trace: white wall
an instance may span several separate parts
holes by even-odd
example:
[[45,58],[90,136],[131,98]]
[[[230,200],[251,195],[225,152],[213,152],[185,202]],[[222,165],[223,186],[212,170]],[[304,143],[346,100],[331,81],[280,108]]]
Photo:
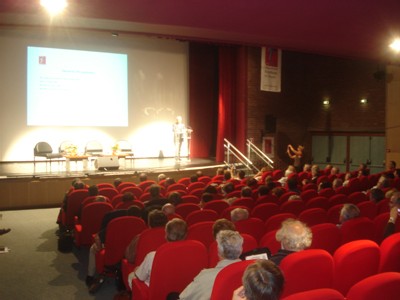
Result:
[[[125,139],[131,141],[136,157],[158,157],[160,150],[167,156],[174,156],[172,128],[176,115],[182,115],[187,122],[188,96],[188,44],[184,42],[122,34],[114,38],[110,33],[69,29],[34,28],[22,27],[9,28],[3,27],[0,31],[0,129],[0,161],[24,161],[33,159],[33,146],[40,141],[48,141],[56,152],[61,142],[71,140],[82,152],[87,141],[98,140],[103,144],[105,151],[110,151],[116,140]],[[128,79],[129,123],[128,127],[51,127],[27,126],[27,106],[26,67],[28,46],[74,49],[128,54]],[[63,114],[63,107],[59,107],[59,113]]]

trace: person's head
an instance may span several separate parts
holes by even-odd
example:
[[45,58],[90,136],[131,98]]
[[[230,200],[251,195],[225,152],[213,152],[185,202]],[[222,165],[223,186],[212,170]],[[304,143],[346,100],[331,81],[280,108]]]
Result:
[[127,210],[127,215],[129,216],[133,216],[141,218],[143,213],[141,208],[140,207],[136,205],[134,205],[130,206]]
[[284,283],[284,277],[279,267],[271,261],[267,260],[258,260],[253,263],[249,265],[246,269],[242,278],[242,282],[244,289],[244,293],[247,300],[276,300],[280,299],[280,296],[283,289]]
[[169,243],[170,242],[178,241],[186,239],[188,227],[187,229],[187,223],[183,220],[178,218],[174,218],[166,224],[165,228],[166,234],[166,239]]
[[97,195],[94,200],[94,202],[107,202],[106,197],[101,195]]
[[240,170],[238,173],[239,180],[240,179],[244,179],[246,176],[246,172],[244,170]]
[[200,203],[200,207],[204,207],[204,206],[206,203],[211,201],[215,199],[214,198],[213,194],[209,193],[203,193],[201,197]]
[[249,215],[249,213],[247,209],[241,208],[240,207],[233,209],[231,212],[231,221],[234,222],[235,222],[248,219]]
[[394,206],[396,206],[400,208],[400,192],[395,192],[397,193],[393,193],[393,194],[389,200],[389,206],[391,210]]
[[182,200],[181,196],[179,192],[171,192],[168,196],[168,202],[169,202],[176,206],[177,205],[181,203],[182,201]]
[[156,209],[154,210],[152,210],[148,215],[148,226],[151,228],[160,227],[164,227],[168,221],[167,215],[163,213],[163,211]]
[[198,182],[198,178],[197,174],[190,176],[190,181],[191,183],[196,182]]
[[340,212],[339,222],[342,224],[344,222],[348,221],[348,220],[356,218],[360,216],[360,212],[359,208],[355,205],[351,203],[348,203],[344,204]]
[[171,185],[176,183],[174,178],[170,177],[169,177],[167,178],[166,178],[165,182],[165,186],[166,188]]
[[160,182],[166,179],[168,177],[164,174],[163,173],[159,174],[157,178],[158,182]]
[[133,193],[129,192],[125,192],[123,195],[121,200],[123,201],[121,202],[127,202],[132,201],[134,200],[134,196]]
[[139,177],[139,181],[142,182],[147,181],[148,178],[146,173],[142,172],[143,173],[140,173]]
[[338,172],[340,172],[338,167],[333,167],[330,172],[331,175],[336,175],[340,173]]
[[276,232],[276,240],[281,243],[282,248],[286,250],[293,251],[299,251],[303,250],[311,245],[312,239],[312,233],[310,228],[304,223],[298,220],[292,219],[291,218],[282,222],[281,228]]
[[390,161],[389,164],[389,170],[395,170],[396,168],[396,162],[394,161]]
[[319,173],[320,170],[318,165],[314,165],[311,167],[311,171],[312,177],[316,177],[320,174]]
[[268,195],[270,190],[267,185],[262,185],[258,187],[258,195],[261,196]]
[[307,173],[311,172],[311,165],[309,164],[304,164],[303,168],[303,172],[307,172]]
[[284,177],[289,177],[289,175],[295,173],[296,171],[294,166],[293,165],[289,165],[287,169],[286,168]]
[[208,184],[210,185],[207,185],[204,189],[203,193],[218,194],[218,191],[216,185],[212,184]]
[[175,213],[175,207],[174,205],[170,203],[167,203],[163,205],[162,208],[163,213],[167,216]]
[[113,184],[116,189],[122,182],[121,178],[115,178]]
[[300,200],[301,202],[302,199],[300,195],[296,194],[295,195],[291,195],[288,199],[288,201],[296,200]]
[[279,198],[281,196],[285,193],[285,189],[284,189],[281,187],[276,187],[272,189],[271,193]]
[[343,186],[343,180],[340,178],[335,178],[332,183],[332,188],[335,189],[339,188],[339,187]]
[[98,187],[96,185],[93,185],[89,186],[88,190],[89,196],[94,196],[98,195]]
[[379,188],[372,188],[369,194],[370,200],[376,203],[384,199],[385,197],[384,191]]
[[216,174],[217,175],[224,175],[224,168],[220,167],[218,169],[217,167]]
[[226,194],[228,194],[234,191],[235,189],[234,184],[232,182],[229,182],[225,183],[222,187],[223,192]]
[[298,185],[297,180],[295,177],[290,177],[292,178],[288,178],[287,182],[287,186],[289,190],[294,190],[298,189]]
[[224,173],[224,180],[226,181],[231,179],[232,177],[232,175],[230,171],[229,170],[225,170]]
[[77,180],[74,180],[72,185],[75,190],[79,189],[83,189],[85,188],[85,184],[79,179],[75,179]]
[[149,191],[151,198],[156,198],[160,197],[160,194],[161,190],[160,186],[156,184],[152,184],[149,189]]
[[319,188],[318,186],[319,190],[320,190],[328,188],[332,188],[332,183],[329,181],[323,181],[319,184]]
[[299,146],[298,144],[297,151],[302,152],[304,150],[304,146],[300,145]]
[[242,188],[241,191],[241,197],[252,197],[252,189],[248,186],[246,186]]
[[243,241],[243,237],[237,231],[227,230],[222,230],[217,233],[216,239],[218,247],[218,254],[221,259],[225,259],[232,260],[238,259],[242,252]]
[[235,225],[230,221],[224,218],[214,221],[213,228],[212,227],[214,239],[216,239],[217,234],[222,230],[230,230],[235,231],[236,229]]
[[246,183],[247,187],[248,186],[251,188],[257,188],[258,186],[258,181],[253,177],[249,177]]

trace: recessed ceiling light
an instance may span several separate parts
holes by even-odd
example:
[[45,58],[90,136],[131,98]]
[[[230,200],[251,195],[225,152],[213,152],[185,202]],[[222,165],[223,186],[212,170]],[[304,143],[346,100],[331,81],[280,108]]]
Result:
[[57,15],[58,14],[62,12],[67,6],[68,5],[67,0],[40,0],[40,4],[46,9],[51,16]]
[[389,46],[390,48],[396,52],[400,52],[400,39],[398,38],[394,40]]

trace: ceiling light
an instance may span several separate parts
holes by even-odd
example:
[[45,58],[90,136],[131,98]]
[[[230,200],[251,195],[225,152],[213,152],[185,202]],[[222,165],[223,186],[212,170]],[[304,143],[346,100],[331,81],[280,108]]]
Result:
[[398,38],[394,40],[389,46],[390,48],[396,52],[400,52],[400,39]]
[[368,102],[366,98],[364,98],[360,100],[361,105],[362,104],[366,104]]
[[325,99],[324,101],[323,99],[323,105],[329,105],[330,104],[330,100],[329,99]]
[[58,14],[62,12],[67,6],[68,5],[67,0],[40,0],[40,4],[46,9],[51,16],[57,15]]

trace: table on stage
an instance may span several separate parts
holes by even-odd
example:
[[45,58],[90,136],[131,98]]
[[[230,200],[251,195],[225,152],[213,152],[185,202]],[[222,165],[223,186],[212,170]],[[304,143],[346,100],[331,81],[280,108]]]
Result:
[[70,172],[70,162],[74,160],[77,166],[78,161],[82,161],[83,165],[83,170],[87,170],[88,168],[88,164],[89,156],[87,155],[68,155],[64,156],[66,160],[66,171],[69,172]]

